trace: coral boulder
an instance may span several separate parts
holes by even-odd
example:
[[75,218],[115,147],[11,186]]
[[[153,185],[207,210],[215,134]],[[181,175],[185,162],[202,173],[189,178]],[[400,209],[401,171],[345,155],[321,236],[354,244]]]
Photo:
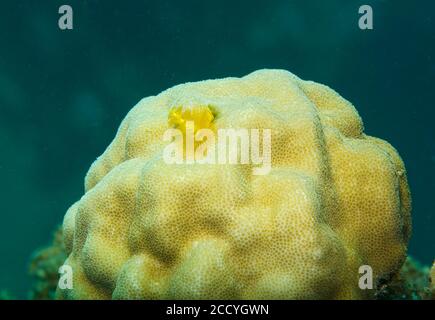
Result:
[[[65,246],[69,256],[65,263],[73,268],[74,289],[58,290],[58,298],[83,299],[299,299],[357,299],[370,297],[373,291],[359,288],[360,266],[367,265],[372,268],[374,285],[396,273],[404,261],[411,230],[410,211],[410,197],[404,164],[396,151],[388,142],[364,134],[362,121],[354,107],[327,86],[300,79],[285,70],[260,70],[241,78],[229,78],[182,84],[140,101],[128,114],[122,123],[114,140],[90,168],[85,181],[85,195],[67,211],[63,225]],[[164,149],[169,143],[162,138],[167,129],[179,127],[189,119],[202,127],[208,127],[215,131],[226,128],[271,129],[271,171],[266,175],[253,175],[254,163],[194,163],[168,164],[163,158]]]

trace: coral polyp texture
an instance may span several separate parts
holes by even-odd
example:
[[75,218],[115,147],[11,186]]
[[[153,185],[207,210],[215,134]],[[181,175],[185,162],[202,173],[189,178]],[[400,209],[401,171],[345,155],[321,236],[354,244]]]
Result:
[[[404,261],[411,230],[410,197],[404,164],[395,149],[385,141],[364,134],[362,120],[353,106],[329,87],[301,79],[289,72],[281,70],[260,70],[241,78],[229,78],[181,84],[154,96],[143,99],[127,114],[110,146],[92,165],[85,179],[85,195],[66,212],[63,225],[64,239],[68,257],[65,263],[73,267],[73,290],[57,290],[58,298],[83,299],[353,299],[369,298],[374,290],[361,290],[358,285],[361,265],[371,265],[375,284],[396,274]],[[169,143],[162,138],[166,130],[187,121],[196,121],[200,127],[271,130],[271,171],[264,175],[253,175],[254,164],[168,164],[163,158],[163,150]]]

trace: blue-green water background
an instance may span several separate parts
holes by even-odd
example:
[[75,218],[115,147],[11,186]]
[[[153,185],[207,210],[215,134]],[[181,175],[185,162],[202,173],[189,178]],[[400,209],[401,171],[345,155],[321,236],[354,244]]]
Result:
[[[434,227],[435,153],[434,143],[435,89],[435,40],[435,1],[357,1],[353,0],[329,1],[199,1],[71,1],[2,0],[0,7],[0,288],[7,288],[20,297],[25,297],[29,284],[26,267],[32,251],[50,242],[52,232],[61,221],[67,208],[83,194],[83,177],[93,160],[102,153],[113,137],[120,122],[131,107],[142,98],[179,83],[228,76],[241,76],[260,68],[281,68],[289,70],[301,77],[329,85],[354,104],[364,120],[367,133],[387,140],[398,149],[406,165],[413,198],[413,233],[409,253],[425,263],[430,263],[435,255]],[[60,31],[57,25],[58,9],[61,4],[70,4],[74,11],[74,31]],[[361,31],[358,27],[358,7],[363,4],[371,4],[374,11],[374,31]]]

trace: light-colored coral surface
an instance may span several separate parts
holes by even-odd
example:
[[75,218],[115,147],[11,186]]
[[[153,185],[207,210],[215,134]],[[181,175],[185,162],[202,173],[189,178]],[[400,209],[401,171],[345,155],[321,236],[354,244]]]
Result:
[[[69,256],[65,263],[71,265],[74,272],[74,290],[58,290],[58,298],[83,299],[205,299],[209,298],[240,299],[357,299],[369,297],[371,291],[358,288],[360,265],[371,265],[375,279],[390,277],[399,269],[404,260],[411,229],[410,212],[410,197],[404,165],[396,150],[387,142],[364,134],[362,121],[354,107],[327,86],[300,79],[285,70],[260,70],[241,78],[229,78],[178,85],[155,96],[143,99],[128,113],[112,143],[91,167],[86,177],[84,196],[67,211],[63,225],[65,244]],[[172,122],[167,120],[173,109],[194,110],[205,106],[213,106],[213,128],[239,128],[272,129],[272,169],[268,175],[252,175],[252,164],[166,164],[161,157],[167,143],[161,138]]]

